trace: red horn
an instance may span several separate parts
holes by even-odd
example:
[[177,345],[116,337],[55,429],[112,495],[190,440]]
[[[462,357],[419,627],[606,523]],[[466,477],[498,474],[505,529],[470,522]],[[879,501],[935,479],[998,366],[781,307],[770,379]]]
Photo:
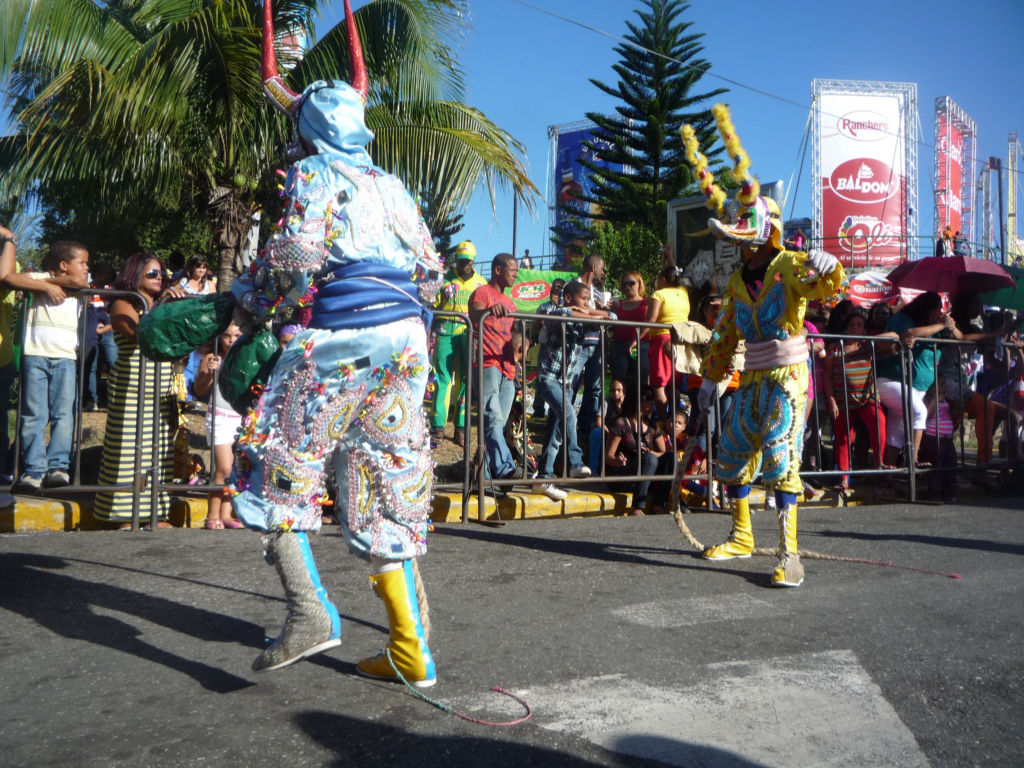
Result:
[[344,0],[351,73],[351,86],[362,95],[364,102],[368,94],[368,80],[362,48],[354,17],[351,9],[349,0]]
[[284,83],[278,72],[275,51],[272,0],[264,0],[261,70],[265,94],[274,106],[286,114],[290,114],[292,109],[298,98],[298,94],[290,90]]

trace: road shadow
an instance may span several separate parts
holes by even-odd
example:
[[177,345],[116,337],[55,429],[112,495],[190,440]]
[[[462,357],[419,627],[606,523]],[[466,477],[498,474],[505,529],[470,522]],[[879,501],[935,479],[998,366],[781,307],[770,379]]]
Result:
[[[321,711],[307,711],[295,716],[296,724],[310,737],[335,754],[335,758],[329,765],[342,766],[408,763],[419,766],[443,766],[447,768],[490,766],[535,766],[541,768],[591,768],[595,766],[626,766],[640,768],[653,768],[666,765],[698,765],[713,768],[759,768],[760,765],[713,747],[685,743],[666,738],[641,735],[623,737],[619,742],[625,754],[610,751],[578,739],[578,752],[590,752],[596,756],[592,759],[538,745],[498,740],[496,736],[509,730],[481,727],[480,736],[434,736],[412,733],[388,724],[357,719],[334,713]],[[531,732],[538,733],[537,739],[550,741],[551,736],[529,723],[516,728],[516,733]],[[638,756],[653,751],[666,757],[663,761]]]
[[112,584],[85,580],[56,572],[69,566],[62,558],[24,553],[0,554],[0,607],[21,615],[63,637],[87,642],[126,653],[162,665],[191,677],[205,689],[218,693],[228,693],[252,686],[251,682],[213,666],[179,656],[145,642],[140,629],[121,619],[96,613],[96,609],[134,615],[143,620],[207,642],[231,642],[258,649],[264,647],[264,629],[257,624]]
[[[435,530],[432,536],[444,536],[520,547],[525,549],[606,562],[673,568],[697,572],[725,573],[738,576],[757,586],[764,586],[764,575],[723,567],[719,564],[710,564],[701,558],[700,553],[692,549],[657,547],[606,542],[593,542],[570,539],[557,539],[512,533],[505,529],[463,526],[446,526]],[[689,560],[689,562],[677,562],[654,558],[647,555],[672,555]]]
[[1016,544],[1008,542],[915,534],[886,533],[878,534],[850,531],[821,530],[818,535],[834,538],[842,538],[869,541],[898,541],[959,549],[968,549],[1017,555],[1024,555],[1024,544]]

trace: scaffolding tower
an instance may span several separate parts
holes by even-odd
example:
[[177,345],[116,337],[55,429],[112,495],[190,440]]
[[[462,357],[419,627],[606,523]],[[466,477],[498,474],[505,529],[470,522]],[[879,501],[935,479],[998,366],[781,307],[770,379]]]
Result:
[[1016,131],[1010,131],[1008,145],[1006,215],[1006,224],[1007,252],[1010,262],[1017,264],[1024,258],[1024,243],[1018,233],[1018,183],[1020,167],[1019,161],[1022,156],[1022,147]]
[[993,178],[995,172],[986,162],[979,170],[976,187],[976,207],[977,213],[975,229],[975,237],[970,241],[980,245],[980,251],[973,254],[979,257],[998,261],[999,257],[996,246],[995,221],[993,210],[993,192],[995,185]]

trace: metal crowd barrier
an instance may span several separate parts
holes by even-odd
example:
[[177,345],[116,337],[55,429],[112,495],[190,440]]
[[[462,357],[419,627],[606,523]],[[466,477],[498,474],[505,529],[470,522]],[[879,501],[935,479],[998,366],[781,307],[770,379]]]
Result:
[[[467,429],[462,455],[462,478],[460,482],[436,484],[435,489],[462,491],[462,521],[468,521],[470,500],[474,484],[472,465],[476,462],[475,490],[478,521],[486,520],[484,494],[486,487],[509,488],[515,485],[537,486],[550,482],[568,488],[581,488],[600,484],[621,485],[643,481],[673,481],[678,455],[673,434],[668,436],[668,449],[673,451],[673,474],[655,474],[607,475],[605,462],[606,434],[602,428],[600,472],[588,478],[570,478],[567,452],[563,449],[560,478],[527,477],[525,467],[529,437],[526,409],[527,375],[525,356],[519,370],[524,402],[520,424],[522,439],[519,451],[525,466],[518,476],[507,478],[487,478],[484,410],[482,326],[492,313],[486,311],[474,326],[467,314],[438,311],[434,316],[467,324],[467,344],[466,369],[461,372],[466,382]],[[137,531],[143,508],[143,490],[148,490],[149,515],[153,531],[157,529],[159,494],[165,492],[174,495],[204,495],[224,489],[224,485],[188,485],[167,482],[162,473],[159,438],[160,414],[159,402],[154,409],[153,441],[148,447],[142,444],[143,426],[141,419],[137,420],[133,483],[114,486],[81,483],[82,404],[81,399],[85,374],[85,346],[79,343],[72,481],[69,486],[42,491],[43,496],[104,491],[132,491],[132,528]],[[846,359],[840,342],[845,339],[858,339],[871,345],[872,369],[877,369],[878,343],[896,344],[899,356],[901,390],[903,394],[905,455],[904,466],[892,468],[857,468],[852,444],[848,471],[824,466],[823,442],[831,435],[834,444],[830,418],[823,426],[819,399],[824,391],[823,382],[816,386],[815,403],[808,412],[809,426],[819,438],[816,447],[817,469],[801,469],[801,476],[806,479],[822,478],[887,476],[906,477],[909,501],[917,501],[918,477],[949,470],[941,467],[918,468],[912,427],[910,394],[912,366],[909,350],[896,340],[867,336],[815,334],[809,338],[809,346],[817,339],[828,345],[839,343],[840,363]],[[645,329],[671,329],[663,324],[519,313],[508,315],[524,338],[531,338],[526,324],[540,322],[559,327],[562,347],[562,381],[566,380],[566,324],[575,323],[602,328],[598,352],[602,374],[602,406],[604,401],[604,374],[609,370],[604,329],[618,327],[630,328],[639,349],[640,333]],[[968,351],[1000,348],[1001,344],[947,339],[919,339],[914,343],[929,345],[937,351],[959,349]],[[685,480],[706,480],[709,508],[714,486],[714,431],[709,424],[706,432],[707,473],[685,476]],[[966,416],[960,415],[956,472],[977,471],[980,466],[968,464],[966,446]],[[76,291],[83,304],[91,295],[106,298],[142,298],[139,293],[96,289]],[[145,391],[147,368],[155,363],[142,358],[137,401],[138,414],[144,413],[145,398],[154,395]],[[478,392],[475,457],[471,460],[471,420],[474,391]],[[1011,362],[1007,359],[999,373],[999,380],[1011,398]],[[682,392],[669,383],[670,423],[674,423],[676,405]],[[15,481],[20,476],[20,432],[16,430],[14,449]],[[980,428],[987,434],[993,434],[998,424],[989,429],[987,395]],[[568,391],[563,387],[563,438],[566,425],[566,409],[571,406]],[[637,382],[642,372],[641,360],[637,356],[631,363]],[[79,330],[81,340],[85,335],[86,313],[83,306]],[[159,366],[155,378],[158,399],[163,386]],[[844,391],[843,404],[845,423],[852,424]],[[639,400],[630,404],[641,423],[641,406]],[[215,452],[211,444],[211,478],[216,469]],[[717,397],[714,404],[717,425],[722,423]],[[961,384],[967,384],[962,366],[958,366]],[[993,438],[988,444],[992,457],[997,449]],[[213,387],[218,386],[219,372],[215,371]],[[668,347],[675,368],[674,346]],[[1019,455],[1016,462],[1007,462],[1011,466],[1021,466]],[[1013,347],[1006,347],[1006,355],[1013,354]],[[938,381],[931,384],[937,396]],[[20,423],[21,400],[19,396],[18,417]],[[991,381],[994,372],[988,370],[987,375]],[[1008,412],[1007,423],[1012,426]]]
[[[434,491],[458,491],[461,495],[461,517],[463,522],[467,522],[469,518],[470,489],[472,481],[470,450],[472,439],[471,419],[474,389],[474,383],[472,359],[476,335],[468,314],[448,311],[436,310],[432,313],[435,319],[445,319],[465,324],[466,328],[467,344],[463,370],[456,371],[465,383],[465,404],[466,422],[464,432],[464,444],[462,448],[462,480],[458,483],[434,483]],[[455,397],[457,402],[458,395],[456,387]],[[436,391],[435,398],[440,394]],[[454,406],[458,409],[458,402]]]
[[[483,404],[484,386],[483,344],[479,343],[476,352],[476,364],[474,374],[481,395],[477,417],[476,488],[478,521],[486,521],[485,488],[510,488],[517,485],[537,486],[550,483],[572,488],[599,485],[621,485],[643,481],[673,481],[678,455],[674,439],[669,441],[673,452],[673,474],[657,474],[607,475],[605,465],[606,434],[602,428],[600,472],[588,478],[568,478],[568,457],[563,440],[561,477],[527,477],[525,465],[528,429],[524,407],[520,425],[523,440],[520,451],[525,463],[516,476],[507,478],[486,478],[485,422]],[[671,332],[671,326],[663,324],[603,319],[568,317],[529,313],[509,313],[513,323],[518,323],[520,333],[527,339],[527,322],[547,322],[560,326],[562,350],[562,381],[566,384],[566,323],[578,323],[602,328],[598,349],[602,376],[602,403],[604,402],[603,373],[608,371],[604,327],[626,327],[632,329],[638,348],[640,335],[644,329],[663,329]],[[708,474],[688,475],[683,479],[706,479],[709,496],[713,487],[711,440],[708,444]],[[480,316],[475,328],[476,336],[482,341],[484,332],[483,323],[493,315],[489,309]],[[571,407],[565,387],[562,388],[563,439],[566,427],[566,408]],[[523,364],[519,366],[520,384],[525,394],[527,377],[524,352]],[[674,424],[678,396],[669,396],[670,420]],[[638,356],[634,359],[636,378],[640,380],[641,362]],[[628,405],[635,410],[641,425],[639,397],[635,404]],[[669,345],[672,366],[675,367],[674,346]],[[542,456],[538,452],[538,463]]]
[[[133,491],[133,512],[132,519],[133,531],[138,529],[141,494],[144,483],[149,482],[149,488],[155,489],[156,475],[153,468],[160,465],[156,459],[158,444],[153,445],[149,456],[154,463],[148,467],[143,467],[144,449],[142,444],[143,426],[141,419],[137,420],[134,463],[134,481],[130,484],[113,485],[81,484],[81,452],[83,427],[81,394],[84,388],[86,347],[83,342],[86,331],[88,297],[97,296],[108,299],[138,299],[141,307],[147,306],[144,298],[139,292],[89,288],[67,291],[77,297],[82,305],[79,315],[79,340],[77,354],[77,380],[76,384],[72,449],[73,468],[70,485],[52,489],[41,489],[40,494],[44,496],[55,496],[70,493],[94,493],[100,491]],[[19,396],[17,412],[18,428],[15,435],[13,463],[15,483],[20,478],[21,468],[20,448],[21,444],[20,426],[25,385],[23,364],[19,371]],[[143,413],[146,393],[141,385],[145,381],[146,367],[149,362],[143,358],[137,402],[138,413]],[[29,301],[24,301],[22,311],[22,356],[28,328]],[[152,528],[156,530],[157,509],[154,489],[151,513]]]
[[[907,483],[909,501],[917,502],[920,477],[951,470],[958,473],[975,472],[994,466],[1013,466],[1013,461],[1003,462],[990,458],[997,447],[989,439],[990,460],[984,464],[970,464],[967,459],[967,412],[961,409],[956,435],[958,461],[955,467],[919,467],[912,422],[911,390],[913,383],[912,350],[895,339],[869,336],[809,334],[809,345],[813,359],[813,342],[821,340],[827,348],[838,345],[839,363],[845,364],[845,354],[841,342],[846,339],[866,342],[871,346],[873,400],[882,408],[877,387],[878,344],[895,345],[900,371],[899,381],[903,398],[904,462],[895,468],[857,468],[851,442],[850,469],[846,470],[824,466],[823,439],[831,435],[834,462],[835,437],[832,420],[823,421],[821,417],[822,405],[818,398],[825,398],[824,381],[818,381],[818,375],[825,375],[823,366],[814,372],[814,403],[808,413],[808,426],[819,438],[816,442],[816,469],[801,468],[801,477],[806,480],[817,478],[836,478],[845,474],[852,478],[877,476],[904,477]],[[931,347],[936,353],[959,351],[957,369],[959,386],[966,391],[969,383],[962,365],[963,352],[973,353],[975,349],[995,348],[996,344],[950,339],[920,338],[915,340],[915,345]],[[848,429],[854,430],[844,379],[844,391],[835,395]],[[988,424],[987,396],[977,393],[986,400],[980,419],[976,419],[975,429],[992,435],[999,424]],[[937,356],[935,377],[930,386],[932,397],[938,399],[941,364]],[[1010,368],[1008,364],[1002,372],[1002,383],[1008,391],[1011,383]],[[938,433],[938,410],[931,419]],[[875,428],[880,428],[876,415]],[[881,440],[884,452],[886,440]],[[921,440],[930,439],[925,434]],[[875,462],[882,462],[880,455]]]
[[[911,390],[912,364],[911,350],[895,339],[864,336],[814,334],[809,337],[809,373],[815,377],[815,402],[808,412],[809,427],[827,443],[831,440],[833,452],[831,465],[825,467],[822,440],[817,440],[817,469],[802,468],[800,474],[805,480],[838,478],[844,474],[852,478],[890,477],[906,479],[908,501],[918,501],[920,477],[947,470],[941,467],[918,467],[912,420]],[[817,380],[824,368],[813,371],[812,343],[818,339],[828,346],[838,344],[839,364],[846,363],[841,341],[855,339],[869,344],[872,363],[873,398],[880,409],[875,373],[879,356],[878,344],[894,345],[898,356],[899,378],[903,400],[903,462],[897,467],[881,468],[882,456],[875,457],[876,467],[857,466],[853,440],[850,446],[850,469],[840,471],[836,465],[832,419],[822,420],[820,398],[824,397],[823,383]],[[524,470],[514,477],[501,479],[485,477],[485,430],[482,397],[477,416],[476,488],[478,519],[483,521],[486,515],[484,497],[485,487],[508,488],[518,485],[534,487],[548,482],[569,488],[581,488],[598,484],[617,485],[640,481],[673,480],[670,475],[607,475],[605,463],[606,434],[602,429],[600,472],[588,478],[568,478],[568,457],[563,444],[560,476],[555,478],[527,477]],[[644,328],[670,329],[665,325],[513,312],[510,316],[522,335],[527,336],[527,323],[539,321],[559,325],[561,330],[562,356],[562,379],[566,384],[565,329],[567,322],[602,327],[626,326],[632,328],[636,341]],[[709,424],[706,438],[708,473],[688,476],[684,479],[706,480],[709,498],[714,492],[714,432]],[[980,468],[967,462],[966,440],[967,416],[965,412],[959,419],[957,472],[976,471]],[[937,339],[918,339],[915,344],[927,344],[937,348],[961,347],[973,350],[987,346],[978,342]],[[477,349],[474,377],[479,391],[483,392],[483,345]],[[845,390],[837,400],[845,421],[852,431],[855,427]],[[605,336],[602,332],[599,350],[602,371],[607,371]],[[524,439],[519,454],[525,457],[527,430],[525,409],[520,426]],[[567,390],[563,387],[563,436],[566,428],[565,408],[571,407]],[[525,360],[519,371],[521,387],[526,388],[527,372]],[[977,429],[992,432],[987,423],[988,408],[982,411],[982,423]],[[482,322],[491,315],[489,311],[482,315],[475,329],[478,338],[482,338]],[[1011,383],[1009,364],[1002,373],[1003,383],[1008,390]],[[668,398],[674,421],[678,390]],[[714,404],[717,425],[723,424],[717,398]],[[640,375],[640,360],[633,360],[637,381]],[[630,404],[640,420],[640,402]],[[537,443],[538,463],[541,459],[542,444]],[[995,440],[989,440],[989,447],[994,456]],[[670,344],[669,348],[674,368],[674,349]],[[886,440],[879,437],[884,454]],[[669,438],[670,450],[677,448]],[[937,394],[937,381],[931,385]]]

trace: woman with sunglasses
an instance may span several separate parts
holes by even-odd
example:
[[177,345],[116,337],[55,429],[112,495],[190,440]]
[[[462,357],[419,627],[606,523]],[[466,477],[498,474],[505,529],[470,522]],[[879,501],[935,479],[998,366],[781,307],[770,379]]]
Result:
[[[136,292],[143,297],[121,298],[112,300],[109,313],[118,350],[118,358],[109,375],[109,406],[98,482],[103,485],[127,485],[135,481],[135,449],[138,442],[137,423],[142,423],[141,446],[157,445],[161,480],[173,475],[172,427],[175,399],[172,389],[171,363],[145,360],[143,408],[139,411],[138,395],[144,360],[138,348],[136,332],[141,313],[147,311],[162,297],[182,297],[184,292],[177,288],[165,290],[165,269],[163,263],[151,253],[138,252],[126,261],[113,286],[115,290]],[[132,490],[97,493],[94,516],[98,519],[121,524],[122,531],[131,528]],[[169,497],[165,492],[158,495],[159,527],[168,527]],[[160,410],[159,435],[153,435],[157,406]],[[142,517],[147,517],[148,494],[144,493]],[[150,465],[150,458],[144,456],[143,465]],[[158,371],[160,388],[157,392]]]
[[[642,340],[635,358],[631,354],[631,349],[637,340],[636,329],[626,326],[614,326],[609,358],[609,366],[612,379],[628,383],[636,380],[638,359],[640,363],[640,375],[639,386],[646,387],[648,379],[649,361],[648,352],[649,342]],[[648,305],[645,296],[645,286],[642,275],[636,271],[628,271],[620,279],[620,288],[622,297],[612,309],[619,319],[636,322],[645,322]]]

